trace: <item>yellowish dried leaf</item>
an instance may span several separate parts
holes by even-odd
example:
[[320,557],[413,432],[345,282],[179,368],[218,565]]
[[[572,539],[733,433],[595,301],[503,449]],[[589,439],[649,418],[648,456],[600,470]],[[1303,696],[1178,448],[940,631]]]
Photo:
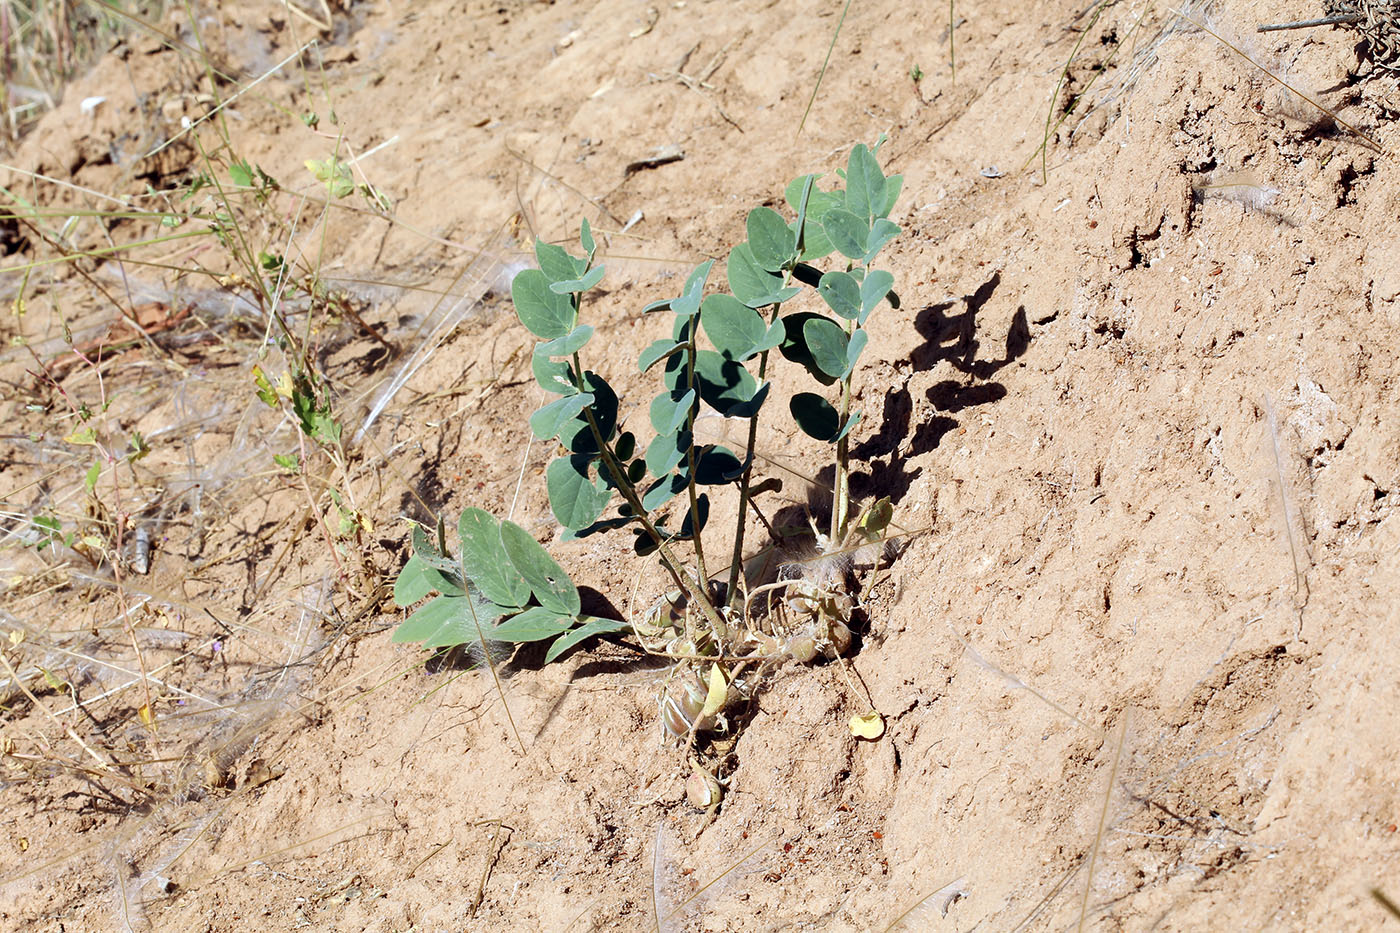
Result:
[[885,726],[882,716],[877,712],[873,710],[867,714],[852,716],[849,722],[849,727],[852,734],[857,737],[869,740],[876,740],[884,734]]

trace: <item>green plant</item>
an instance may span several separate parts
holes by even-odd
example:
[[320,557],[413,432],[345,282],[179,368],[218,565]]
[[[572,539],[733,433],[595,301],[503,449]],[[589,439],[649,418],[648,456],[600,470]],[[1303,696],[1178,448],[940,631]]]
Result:
[[[534,245],[538,268],[521,271],[512,283],[512,299],[521,322],[538,340],[531,363],[536,382],[554,397],[528,419],[533,436],[559,445],[545,472],[550,507],[570,538],[629,527],[638,555],[656,555],[675,588],[638,620],[600,620],[581,616],[576,591],[565,573],[523,529],[476,509],[465,510],[459,524],[461,560],[450,559],[441,522],[435,536],[415,525],[412,556],[398,578],[394,596],[402,607],[439,593],[410,616],[393,637],[437,648],[470,643],[488,660],[492,643],[554,638],[546,661],[593,634],[632,630],[647,648],[680,662],[662,701],[663,723],[680,738],[719,724],[725,706],[747,689],[746,673],[788,656],[807,662],[848,650],[853,601],[844,588],[845,571],[858,551],[881,541],[893,514],[888,498],[856,511],[848,491],[850,433],[861,417],[852,407],[852,378],[868,339],[866,320],[884,300],[898,305],[892,274],[872,264],[901,229],[887,218],[901,190],[902,176],[884,176],[876,157],[883,137],[872,148],[856,144],[841,175],[845,187],[822,191],[814,174],[797,178],[785,188],[793,219],[761,206],[746,215],[747,240],[728,253],[728,292],[705,293],[715,259],[695,267],[679,296],[650,303],[645,312],[671,311],[669,334],[640,352],[638,369],[658,375],[662,387],[647,409],[654,436],[644,445],[619,423],[619,397],[605,378],[584,363],[594,327],[579,321],[584,297],[605,275],[588,221],[580,226],[581,257],[543,241]],[[771,397],[770,369],[775,353],[803,369],[826,392],[801,391],[788,397],[788,407],[801,431],[832,446],[835,478],[829,524],[811,532],[823,561],[785,567],[774,580],[745,567],[745,538],[759,485],[753,481],[758,424]],[[700,535],[711,513],[710,490],[726,485],[738,490],[731,549],[724,569],[715,574]],[[706,411],[747,424],[747,440],[739,452],[698,440],[695,423]],[[820,295],[831,315],[808,310],[782,313],[806,286]],[[861,735],[878,734],[867,715],[851,726]],[[823,271],[813,264],[836,254],[838,267]]]

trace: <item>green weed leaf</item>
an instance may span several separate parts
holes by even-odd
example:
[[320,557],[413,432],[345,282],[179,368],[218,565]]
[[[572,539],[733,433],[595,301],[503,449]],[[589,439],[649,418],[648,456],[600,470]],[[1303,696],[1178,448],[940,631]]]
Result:
[[700,315],[701,325],[709,339],[719,352],[735,360],[742,362],[764,351],[773,349],[781,343],[784,331],[776,323],[770,328],[758,312],[731,296],[724,294],[714,294],[704,299]]
[[549,403],[531,415],[529,419],[529,425],[535,437],[541,440],[549,440],[557,437],[570,421],[576,419],[580,412],[594,402],[594,395],[583,393],[563,397]]
[[863,144],[857,144],[851,149],[846,172],[846,209],[867,223],[879,215],[884,206],[886,181],[875,155]]
[[543,640],[560,635],[568,630],[573,624],[573,616],[565,614],[561,614],[537,605],[507,619],[492,629],[490,636],[492,640],[513,643],[519,643]]
[[741,243],[729,253],[727,268],[727,275],[731,290],[740,301],[752,308],[756,308],[785,301],[797,294],[798,288],[782,288],[782,278],[764,269],[755,257],[749,243]]
[[563,294],[582,292],[589,290],[598,284],[604,276],[605,266],[596,266],[580,278],[551,282],[550,289],[556,293]]
[[278,408],[278,397],[275,389],[260,366],[255,364],[252,370],[256,388],[257,397],[268,406],[274,408]]
[[834,312],[846,319],[856,319],[861,311],[861,286],[854,277],[844,271],[831,271],[823,274],[817,292]]
[[639,371],[645,373],[658,362],[684,345],[673,340],[663,339],[654,342],[641,352],[638,359]]
[[842,209],[833,209],[826,214],[822,222],[822,226],[835,248],[843,255],[854,260],[861,260],[865,257],[871,230],[867,221],[849,211]]
[[651,403],[649,415],[652,426],[658,435],[672,435],[685,423],[696,397],[696,391],[690,388],[677,399],[672,392],[661,393]]
[[883,247],[901,232],[901,228],[889,220],[882,218],[877,218],[874,222],[867,237],[866,251],[862,261],[869,263],[879,252]]
[[549,283],[564,282],[577,279],[583,275],[586,269],[585,261],[573,257],[561,246],[536,240],[535,249],[537,263],[539,270],[547,279]]
[[527,581],[533,594],[541,606],[572,617],[579,613],[581,604],[577,589],[564,571],[525,529],[509,521],[502,521],[500,534],[502,542],[516,569]]
[[481,509],[469,508],[460,513],[458,529],[462,547],[461,563],[466,576],[487,599],[500,606],[517,608],[526,605],[531,588],[512,565],[501,543],[500,524],[495,517]]
[[630,624],[620,621],[593,617],[579,616],[580,620],[587,620],[581,625],[556,639],[550,646],[545,656],[545,663],[551,663],[574,646],[589,638],[599,635],[609,634],[631,630]]
[[759,266],[769,272],[779,272],[796,257],[796,247],[794,233],[779,213],[770,208],[761,206],[749,211],[746,220],[746,227],[750,249]]
[[612,494],[610,486],[590,478],[591,457],[584,455],[575,455],[555,458],[546,469],[546,485],[552,513],[565,528],[577,531],[593,523],[605,510]]
[[563,361],[551,361],[547,355],[540,354],[540,347],[545,345],[537,345],[532,355],[531,365],[533,374],[538,384],[547,391],[556,394],[576,394],[578,390],[571,380],[569,364]]
[[252,167],[245,159],[232,163],[229,167],[229,173],[230,179],[235,186],[247,188],[253,187],[255,175]]
[[829,376],[843,378],[849,370],[847,363],[847,337],[841,328],[826,318],[818,317],[806,322],[803,327],[803,338],[817,367]]
[[860,284],[860,312],[857,318],[858,324],[863,325],[871,313],[885,297],[889,294],[894,282],[894,277],[890,272],[883,270],[870,270]]
[[518,318],[531,333],[543,340],[553,340],[567,336],[574,330],[576,311],[572,299],[567,295],[556,293],[549,288],[550,282],[546,274],[537,269],[526,269],[517,274],[512,283],[511,296]]
[[305,167],[325,186],[329,195],[333,198],[344,198],[353,193],[355,188],[350,166],[333,155],[325,160],[309,159],[304,162]]

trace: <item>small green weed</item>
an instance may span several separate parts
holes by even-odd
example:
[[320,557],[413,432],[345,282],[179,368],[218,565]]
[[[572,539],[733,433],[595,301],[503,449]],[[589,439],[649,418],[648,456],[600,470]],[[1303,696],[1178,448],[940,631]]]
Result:
[[[897,307],[893,274],[873,266],[879,253],[901,230],[887,218],[902,188],[902,175],[885,176],[876,158],[883,136],[873,148],[856,144],[843,171],[844,189],[821,190],[814,174],[797,178],[785,188],[792,219],[764,206],[747,213],[747,238],[727,256],[728,292],[705,293],[716,260],[703,262],[690,274],[680,295],[646,305],[645,313],[671,312],[667,334],[640,352],[638,370],[656,374],[662,387],[647,409],[654,436],[645,444],[620,425],[618,394],[584,359],[595,328],[580,321],[584,296],[604,278],[597,243],[586,219],[580,229],[581,256],[537,240],[537,268],[519,272],[511,296],[520,321],[538,340],[531,363],[536,382],[555,398],[529,417],[533,436],[559,445],[545,472],[550,508],[571,539],[628,528],[639,556],[655,554],[676,587],[639,620],[603,620],[581,615],[578,593],[568,576],[522,528],[469,508],[459,521],[460,557],[450,557],[444,528],[413,530],[413,555],[398,577],[394,598],[405,608],[436,592],[399,627],[393,639],[438,648],[470,644],[480,660],[498,656],[492,645],[553,638],[547,661],[593,635],[631,630],[646,649],[679,662],[662,699],[662,722],[679,739],[722,725],[724,708],[753,689],[752,674],[788,657],[807,662],[849,650],[852,603],[844,578],[858,551],[880,546],[893,514],[888,498],[857,512],[848,491],[850,433],[861,417],[852,407],[852,378],[868,340],[867,319],[886,300]],[[752,482],[758,424],[771,397],[770,366],[778,356],[798,365],[823,391],[796,392],[786,402],[801,431],[832,446],[835,481],[829,526],[811,531],[824,560],[783,568],[775,581],[744,565],[745,537],[755,495],[768,485]],[[726,569],[714,574],[700,535],[710,516],[710,490],[728,485],[739,492]],[[747,441],[738,452],[697,439],[696,421],[709,412],[747,427]],[[814,290],[832,314],[782,311],[805,287]],[[853,718],[852,731],[873,738],[884,727],[875,713]],[[836,254],[838,267],[823,271],[813,264]]]

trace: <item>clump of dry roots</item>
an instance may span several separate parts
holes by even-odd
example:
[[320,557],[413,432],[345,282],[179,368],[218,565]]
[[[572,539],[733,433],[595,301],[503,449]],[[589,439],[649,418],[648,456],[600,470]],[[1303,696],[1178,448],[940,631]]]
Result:
[[[816,556],[779,565],[776,580],[742,588],[731,600],[723,583],[712,582],[705,588],[726,627],[718,632],[678,588],[656,601],[633,627],[648,652],[675,660],[659,696],[659,713],[665,736],[692,746],[698,733],[731,731],[725,713],[752,696],[762,677],[789,659],[808,664],[845,655],[852,648],[852,616],[856,609],[855,578],[857,569],[878,569],[889,552],[886,532],[893,512],[888,499],[882,499],[866,508],[838,542],[815,530]],[[692,758],[693,775],[687,785],[688,798],[698,807],[710,810],[719,803],[719,782]]]

